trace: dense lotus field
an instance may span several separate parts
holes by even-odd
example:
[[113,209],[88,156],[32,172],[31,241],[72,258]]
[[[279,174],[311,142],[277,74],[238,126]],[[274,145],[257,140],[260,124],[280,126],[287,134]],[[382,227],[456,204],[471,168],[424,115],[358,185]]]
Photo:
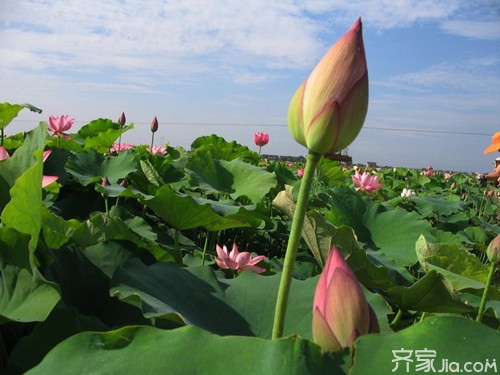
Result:
[[[283,338],[271,339],[277,292],[295,204],[304,164],[264,160],[255,150],[215,135],[196,138],[189,149],[167,145],[160,147],[120,143],[132,125],[105,119],[94,120],[74,133],[53,135],[44,121],[29,132],[4,136],[4,128],[23,106],[2,104],[2,159],[0,163],[0,267],[1,367],[7,374],[123,373],[136,374],[368,374],[404,373],[428,370],[447,372],[469,368],[494,373],[500,365],[500,293],[498,272],[493,275],[480,319],[478,312],[491,269],[486,253],[489,243],[500,233],[498,189],[492,186],[480,187],[475,175],[404,168],[372,168],[345,166],[327,158],[321,159],[315,173],[291,285]],[[357,278],[379,324],[380,332],[359,336],[350,349],[326,352],[312,341],[313,298],[319,276],[332,247],[340,251]],[[235,262],[228,252],[235,244],[246,259]],[[337,301],[340,310],[349,301]]]

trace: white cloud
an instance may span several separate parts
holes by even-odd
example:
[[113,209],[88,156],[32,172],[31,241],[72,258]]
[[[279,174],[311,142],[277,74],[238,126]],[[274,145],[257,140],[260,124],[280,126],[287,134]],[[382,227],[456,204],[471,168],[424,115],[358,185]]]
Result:
[[476,58],[461,62],[445,62],[430,66],[420,71],[412,72],[392,77],[391,82],[402,85],[407,85],[406,88],[421,90],[426,88],[439,89],[445,92],[456,91],[471,93],[482,93],[486,95],[494,94],[499,96],[498,87],[500,87],[500,74],[498,73],[500,64],[500,58],[494,57],[486,57],[484,58]]
[[477,21],[455,20],[444,21],[441,25],[441,28],[448,33],[471,38],[493,40],[500,40],[500,18],[493,21]]

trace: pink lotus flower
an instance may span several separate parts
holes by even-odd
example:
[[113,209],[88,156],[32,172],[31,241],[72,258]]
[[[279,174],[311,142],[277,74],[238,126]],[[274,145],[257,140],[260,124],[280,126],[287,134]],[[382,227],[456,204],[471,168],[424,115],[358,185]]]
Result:
[[355,190],[360,191],[372,192],[384,186],[383,184],[379,183],[379,176],[370,176],[369,172],[365,172],[361,175],[357,169],[354,176],[352,176],[352,180],[356,186]]
[[297,171],[297,176],[300,178],[302,178],[304,174],[305,168],[299,168]]
[[135,147],[133,144],[123,143],[114,143],[110,149],[110,153],[116,152],[123,151],[134,148]]
[[261,132],[256,132],[254,135],[254,141],[257,146],[261,147],[267,145],[269,141],[269,134],[268,134]]
[[218,244],[216,247],[217,257],[214,258],[219,267],[225,269],[237,270],[238,272],[242,272],[243,270],[250,269],[258,273],[265,272],[266,269],[255,265],[266,258],[266,257],[262,255],[257,256],[253,258],[250,252],[239,252],[236,244],[233,244],[232,250],[229,253],[225,245],[221,248]]
[[159,146],[153,145],[152,147],[148,147],[147,149],[150,153],[154,155],[158,154],[161,155],[165,155],[167,151],[165,146]]
[[352,26],[330,49],[295,93],[291,101],[288,112],[288,127],[294,139],[311,151],[321,154],[333,153],[346,148],[357,136],[363,125],[368,107],[368,73],[360,18]]
[[369,333],[379,332],[379,326],[374,311],[368,303],[364,294],[354,274],[337,248],[333,247],[318,281],[314,297],[313,308],[312,331],[314,341],[325,350],[338,351],[351,346],[357,337]]
[[428,166],[428,169],[425,171],[421,172],[421,175],[428,176],[430,176],[434,173],[433,168],[432,166]]
[[0,162],[1,160],[5,160],[9,158],[10,158],[10,156],[4,146],[0,146]]
[[64,133],[71,128],[74,123],[75,119],[68,119],[69,115],[62,115],[58,117],[51,116],[50,114],[49,119],[48,130],[53,133],[53,136],[62,136],[67,139],[72,139],[68,134]]

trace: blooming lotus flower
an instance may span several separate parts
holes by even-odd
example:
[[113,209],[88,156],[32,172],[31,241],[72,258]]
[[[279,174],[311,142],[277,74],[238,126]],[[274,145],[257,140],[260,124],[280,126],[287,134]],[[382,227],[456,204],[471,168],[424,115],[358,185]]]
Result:
[[433,168],[432,166],[428,166],[427,170],[422,172],[421,171],[421,175],[427,176],[431,176],[434,173]]
[[345,149],[357,136],[364,122],[368,107],[368,79],[367,66],[363,41],[361,20],[359,18],[354,24],[331,48],[314,69],[292,98],[288,112],[288,124],[290,132],[296,141],[306,147],[311,151],[321,154],[332,153]]
[[225,245],[221,248],[218,244],[216,247],[217,256],[215,260],[219,267],[225,269],[238,270],[236,271],[241,272],[246,269],[250,269],[258,273],[265,272],[265,268],[260,267],[255,265],[267,257],[262,255],[254,257],[253,258],[250,252],[239,252],[236,244],[234,244],[230,253]]
[[123,151],[134,148],[135,147],[133,144],[123,143],[114,143],[110,149],[110,153],[116,152]]
[[49,119],[48,130],[53,133],[53,136],[62,136],[67,139],[72,139],[68,134],[64,133],[71,128],[74,123],[75,119],[68,119],[69,115],[62,115],[58,117],[51,116],[50,114]]
[[9,159],[10,157],[9,153],[7,151],[4,146],[0,146],[0,161],[3,160]]
[[161,155],[165,155],[167,151],[165,146],[159,146],[153,145],[152,147],[148,147],[147,149],[150,153],[154,155],[157,154]]
[[354,177],[352,175],[352,180],[357,187],[354,189],[357,191],[362,191],[371,192],[376,190],[384,186],[383,184],[379,183],[379,176],[371,176],[368,171],[361,174],[356,169]]
[[410,189],[404,188],[401,194],[401,197],[406,197],[415,196],[416,194],[415,192]]
[[267,144],[269,141],[269,134],[268,134],[261,132],[256,132],[254,135],[254,141],[257,146],[261,147],[267,145]]
[[360,286],[354,274],[337,248],[333,247],[318,281],[314,296],[312,326],[313,340],[325,350],[336,351],[352,346],[353,342],[358,336],[379,331],[379,326],[374,311],[368,303]]

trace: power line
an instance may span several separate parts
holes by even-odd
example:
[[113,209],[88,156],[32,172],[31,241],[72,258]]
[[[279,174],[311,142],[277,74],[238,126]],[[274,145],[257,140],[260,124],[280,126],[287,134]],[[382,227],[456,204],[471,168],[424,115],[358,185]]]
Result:
[[[212,126],[235,127],[261,127],[259,128],[268,127],[287,127],[287,124],[255,123],[231,123],[209,122],[166,122],[160,121],[160,125],[191,126]],[[374,126],[363,126],[363,129],[377,130],[393,132],[423,133],[436,134],[479,136],[490,136],[493,134],[487,133],[465,132],[440,130],[418,129],[395,128]],[[150,121],[146,122],[131,122],[135,125],[149,125]],[[33,121],[16,119],[15,121],[25,123]],[[75,121],[76,124],[85,124],[90,123],[83,121]]]

